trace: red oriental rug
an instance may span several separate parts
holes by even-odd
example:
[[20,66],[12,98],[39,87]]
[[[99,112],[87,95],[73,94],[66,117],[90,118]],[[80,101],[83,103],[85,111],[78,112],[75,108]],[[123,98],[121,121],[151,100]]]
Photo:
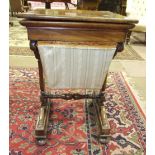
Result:
[[[38,146],[35,144],[34,131],[36,119],[40,108],[39,93],[40,92],[38,80],[38,74],[37,69],[10,68],[10,155],[145,155],[146,138],[145,125],[145,117],[134,96],[128,86],[121,73],[109,73],[106,90],[106,102],[105,106],[108,113],[108,117],[112,131],[112,140],[106,145],[100,144],[97,140],[97,134],[96,113],[90,101],[86,103],[85,100],[68,101],[62,100],[55,100],[51,107],[51,113],[49,123],[48,132],[49,132],[47,145],[43,146]],[[68,92],[70,90],[63,90],[64,92]],[[82,92],[82,90],[77,90],[78,92]]]

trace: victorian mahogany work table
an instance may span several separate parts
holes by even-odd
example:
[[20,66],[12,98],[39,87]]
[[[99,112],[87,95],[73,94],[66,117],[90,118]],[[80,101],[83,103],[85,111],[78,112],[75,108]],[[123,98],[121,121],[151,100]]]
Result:
[[[28,38],[30,41],[30,49],[34,52],[35,56],[38,61],[39,75],[41,95],[40,94],[41,108],[36,125],[35,134],[38,144],[42,145],[46,143],[48,122],[50,107],[50,103],[52,103],[52,99],[57,99],[59,98],[69,100],[76,99],[91,99],[96,111],[100,131],[98,137],[99,141],[103,143],[107,142],[110,137],[110,127],[104,106],[105,99],[104,97],[104,93],[108,68],[112,59],[117,53],[123,51],[123,46],[128,30],[134,27],[134,26],[138,21],[126,18],[120,15],[105,11],[64,10],[37,9],[17,16],[24,19],[19,23],[27,28]],[[91,91],[94,93],[77,94],[79,93],[65,94],[54,94],[50,93],[45,90],[45,76],[51,88],[68,88],[99,89],[98,93]]]

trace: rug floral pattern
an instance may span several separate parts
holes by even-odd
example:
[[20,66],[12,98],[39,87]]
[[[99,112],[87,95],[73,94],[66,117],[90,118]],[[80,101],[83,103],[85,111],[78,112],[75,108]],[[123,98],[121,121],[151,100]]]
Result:
[[[48,129],[48,143],[44,146],[38,146],[35,144],[34,131],[36,118],[40,108],[38,74],[37,69],[10,68],[10,155],[81,155],[145,155],[145,117],[139,108],[121,73],[109,73],[107,86],[106,89],[106,101],[104,105],[108,113],[108,119],[110,123],[112,139],[107,145],[100,144],[97,139],[98,129],[96,118],[96,112],[91,101],[92,100],[73,100],[65,101],[60,99],[58,100],[54,100],[51,106],[51,111]],[[62,90],[62,92],[72,92],[72,90]],[[75,90],[80,93],[83,93],[83,90]]]

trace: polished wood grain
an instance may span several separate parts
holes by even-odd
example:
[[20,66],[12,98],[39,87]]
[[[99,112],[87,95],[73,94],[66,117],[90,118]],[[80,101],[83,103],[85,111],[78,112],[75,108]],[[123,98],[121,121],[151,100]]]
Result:
[[84,22],[75,21],[77,22],[70,21],[72,22],[66,21],[45,21],[37,20],[37,24],[36,21],[32,20],[23,20],[19,22],[21,23],[20,24],[27,27],[36,27],[36,23],[37,25],[37,27],[49,27],[54,28],[52,27],[65,28],[78,28],[87,29],[85,28],[92,29],[103,29],[101,28],[108,29],[118,29],[116,30],[120,29],[124,30],[133,28],[134,26],[135,25],[128,23],[130,24],[122,23],[121,24],[106,22],[101,23],[91,22],[92,23]]
[[79,10],[56,10],[42,9],[39,9],[25,13],[21,14],[17,17],[21,17],[26,19],[21,21],[20,20],[21,25],[26,26],[28,31],[28,36],[29,40],[45,41],[46,40],[53,41],[51,40],[58,41],[78,42],[82,41],[87,42],[92,41],[101,42],[104,44],[108,44],[115,45],[115,46],[120,42],[124,42],[127,33],[129,29],[133,28],[135,23],[139,22],[138,21],[133,19],[129,19],[123,16],[106,11],[101,11]]
[[23,13],[17,16],[19,17],[34,20],[59,21],[73,21],[89,22],[93,22],[110,23],[128,23],[132,24],[138,23],[138,21],[133,19],[128,18],[124,16],[107,11],[100,11],[82,10],[61,10],[43,9],[38,9],[25,13]]
[[104,43],[108,42],[111,44],[115,44],[115,46],[117,42],[123,42],[126,36],[124,32],[122,31],[117,32],[113,31],[106,31],[104,30],[99,32],[96,28],[96,30],[87,30],[83,31],[82,29],[65,29],[60,30],[56,29],[53,29],[51,32],[51,29],[39,29],[29,28],[28,31],[28,39],[33,40],[38,40],[42,41],[49,40],[60,41],[77,42],[86,42],[90,41],[90,42],[95,40],[97,42],[106,42]]

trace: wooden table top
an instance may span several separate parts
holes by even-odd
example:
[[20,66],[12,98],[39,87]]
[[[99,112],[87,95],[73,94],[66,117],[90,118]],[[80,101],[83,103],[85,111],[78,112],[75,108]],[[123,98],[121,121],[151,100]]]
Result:
[[21,18],[26,18],[27,20],[31,20],[48,21],[59,21],[84,22],[90,22],[107,23],[121,23],[134,24],[138,23],[138,20],[128,18],[124,16],[107,11],[99,11],[81,10],[62,10],[44,9],[35,9],[37,10],[30,11],[26,13],[22,13],[17,16]]

